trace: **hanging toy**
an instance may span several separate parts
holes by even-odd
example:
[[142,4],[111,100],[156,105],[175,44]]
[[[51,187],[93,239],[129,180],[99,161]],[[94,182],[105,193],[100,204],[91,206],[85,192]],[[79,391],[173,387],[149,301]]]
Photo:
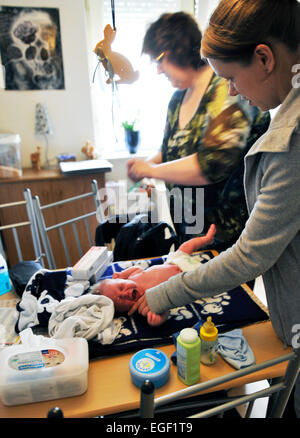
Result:
[[93,77],[93,83],[95,78],[96,72],[101,62],[108,77],[106,83],[112,85],[112,123],[115,135],[116,142],[118,142],[118,137],[116,134],[115,121],[116,115],[116,111],[120,106],[118,98],[118,84],[130,84],[137,80],[139,76],[138,72],[134,70],[128,59],[119,53],[112,51],[111,46],[115,38],[116,33],[115,18],[115,9],[114,0],[111,0],[112,20],[113,28],[108,23],[104,29],[104,38],[96,44],[94,51],[99,59]]
[[[104,39],[97,43],[94,51],[97,55],[99,60],[102,64],[108,74],[108,78],[106,82],[109,84],[111,83],[122,84],[130,84],[137,80],[139,76],[138,72],[134,70],[129,60],[124,56],[116,52],[112,51],[111,45],[115,38],[116,30],[112,28],[108,23],[104,30]],[[118,75],[119,79],[115,81],[115,75]]]
[[[98,57],[99,62],[95,70],[94,77],[99,64],[102,63],[108,75],[108,80],[106,81],[109,85],[111,82],[113,89],[117,88],[117,84],[130,84],[137,80],[139,76],[138,72],[134,70],[131,64],[127,58],[111,49],[111,45],[115,38],[116,33],[115,18],[115,9],[114,0],[111,1],[113,29],[108,23],[104,30],[104,39],[97,43],[94,51]],[[118,75],[119,79],[115,80],[115,74]]]

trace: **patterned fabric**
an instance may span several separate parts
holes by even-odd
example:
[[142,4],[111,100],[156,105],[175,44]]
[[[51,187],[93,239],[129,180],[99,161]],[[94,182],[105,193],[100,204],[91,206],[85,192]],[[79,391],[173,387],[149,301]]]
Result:
[[[208,229],[211,223],[215,223],[217,231],[214,248],[221,250],[231,246],[237,239],[241,232],[248,217],[244,194],[243,181],[243,157],[255,141],[267,130],[270,120],[269,112],[263,113],[255,107],[251,107],[246,101],[242,101],[240,97],[232,97],[228,95],[228,85],[227,81],[214,75],[201,101],[197,111],[184,129],[178,129],[179,112],[186,90],[179,90],[175,92],[169,104],[164,137],[161,150],[163,162],[173,161],[192,154],[197,153],[200,166],[205,176],[212,182],[204,188],[204,234]],[[185,232],[186,225],[184,217],[196,216],[196,188],[194,187],[184,194],[185,186],[176,186],[172,184],[166,184],[169,190],[175,187],[179,187],[184,209],[183,223],[176,223],[176,216],[174,212],[176,197],[170,196],[170,208],[172,217],[177,233],[181,238],[181,242],[196,236]]]
[[[224,293],[221,293],[213,297],[200,299],[188,305],[175,308],[170,311],[168,320],[160,326],[154,328],[148,324],[146,319],[136,312],[130,318],[126,313],[115,314],[110,327],[115,331],[111,339],[111,343],[107,343],[107,333],[103,329],[89,341],[89,359],[106,355],[111,355],[126,351],[130,351],[155,345],[172,343],[173,334],[185,327],[191,327],[211,316],[220,333],[260,321],[264,321],[269,318],[267,309],[256,297],[246,284]],[[66,303],[66,298],[73,297],[71,307],[79,308],[81,302],[90,291],[89,282],[74,282],[83,287],[78,289],[76,296],[69,293],[73,283],[65,271],[53,271],[42,269],[34,274],[29,281],[20,301],[16,307],[17,313],[15,328],[16,333],[30,327],[35,334],[44,334],[52,331],[53,325],[48,323],[58,312],[62,303]],[[136,265],[146,269],[154,265],[162,264],[166,261],[167,256],[135,261],[122,261],[111,263],[99,279],[111,278],[114,272],[120,272],[129,267]],[[199,263],[206,263],[215,256],[211,250],[193,254]],[[90,316],[90,310],[87,310],[86,318]],[[74,336],[79,336],[74,330]],[[69,323],[73,324],[70,318]],[[74,300],[78,300],[78,304]],[[76,330],[80,327],[76,326]]]
[[[111,355],[164,344],[171,344],[173,340],[173,335],[184,328],[202,324],[210,315],[220,334],[236,328],[240,328],[253,323],[269,319],[268,311],[253,293],[248,285],[243,285],[229,291],[207,298],[200,299],[190,304],[171,309],[167,321],[159,327],[150,326],[144,317],[136,313],[129,317],[125,314],[115,314],[115,322],[119,321],[122,325],[118,335],[111,345],[103,345],[93,339],[89,341],[89,355],[90,359],[103,356]],[[137,265],[144,269],[157,264],[163,264],[166,260],[167,256],[162,257],[132,261],[113,262],[103,274],[101,279],[110,278],[114,272],[120,272],[129,267]],[[210,250],[192,254],[201,263],[206,263],[214,257],[214,253]]]

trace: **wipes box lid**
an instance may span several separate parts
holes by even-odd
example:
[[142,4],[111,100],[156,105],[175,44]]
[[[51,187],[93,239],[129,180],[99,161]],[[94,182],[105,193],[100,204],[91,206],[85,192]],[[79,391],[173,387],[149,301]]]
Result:
[[[17,345],[5,347],[0,353],[0,393],[2,401],[6,405],[15,405],[78,395],[86,391],[87,387],[88,355],[88,344],[85,338],[55,339],[32,335],[31,339],[27,342]],[[21,339],[24,332],[29,331],[32,333],[31,329],[25,329],[20,335]]]

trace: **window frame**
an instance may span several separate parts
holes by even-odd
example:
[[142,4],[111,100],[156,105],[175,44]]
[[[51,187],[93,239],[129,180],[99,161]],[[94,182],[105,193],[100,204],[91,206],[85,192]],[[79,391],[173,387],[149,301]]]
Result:
[[[103,133],[104,122],[108,108],[104,105],[99,105],[99,99],[103,93],[107,93],[107,89],[104,89],[103,84],[92,83],[91,79],[91,94],[93,110],[93,119],[95,135],[96,148],[102,156],[106,158],[127,155],[126,146],[120,146],[120,130],[121,120],[114,123],[117,127],[118,131],[114,133],[115,137],[108,141]],[[103,29],[106,23],[104,23],[104,2],[97,0],[85,0],[87,31],[89,45],[94,48],[99,39],[99,29]],[[199,23],[201,29],[203,29],[208,17],[210,11],[215,0],[178,0],[179,8],[177,9],[193,14]],[[158,136],[152,145],[148,147],[145,143],[142,143],[138,153],[143,156],[150,156],[155,154],[161,145],[163,133],[160,125]],[[89,49],[89,64],[90,76],[92,79],[96,64],[96,57],[92,50]],[[165,122],[167,107],[166,101],[162,104],[164,116],[161,116],[161,124]],[[117,105],[112,101],[116,97],[112,97],[111,105]]]

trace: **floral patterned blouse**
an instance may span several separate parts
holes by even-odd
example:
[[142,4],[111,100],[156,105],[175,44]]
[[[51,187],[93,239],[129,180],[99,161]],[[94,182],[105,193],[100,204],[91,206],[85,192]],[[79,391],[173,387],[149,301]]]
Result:
[[[217,232],[213,248],[222,250],[232,245],[237,239],[243,228],[248,216],[244,195],[243,180],[243,158],[252,145],[268,128],[270,121],[270,116],[268,112],[262,112],[257,108],[251,106],[238,96],[233,97],[228,94],[228,81],[213,74],[209,85],[193,117],[182,130],[178,128],[179,112],[186,90],[177,90],[169,103],[163,143],[161,149],[163,162],[173,161],[192,154],[197,153],[200,166],[204,175],[210,180],[211,184],[204,186],[204,204],[197,187],[189,188],[172,184],[167,184],[170,196],[170,206],[171,214],[180,242],[205,233],[213,222],[216,226]],[[197,231],[198,225],[194,227],[192,233],[187,232],[199,219],[200,207],[204,225],[203,230]],[[178,217],[178,204],[182,211]],[[197,219],[191,220],[197,213]]]

